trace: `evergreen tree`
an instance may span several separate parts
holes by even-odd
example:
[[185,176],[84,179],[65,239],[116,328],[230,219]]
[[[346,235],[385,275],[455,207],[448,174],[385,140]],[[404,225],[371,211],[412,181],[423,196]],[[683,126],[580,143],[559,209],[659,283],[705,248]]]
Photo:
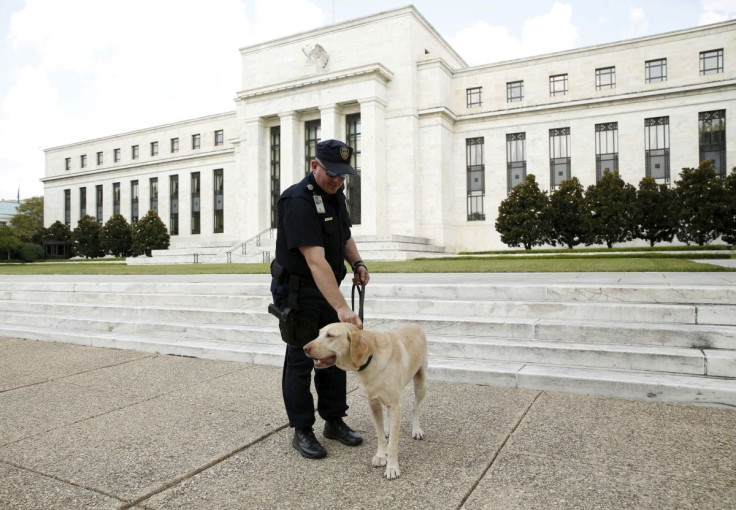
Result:
[[133,242],[132,251],[134,255],[144,254],[150,257],[153,249],[168,249],[170,241],[170,236],[164,224],[161,220],[156,211],[150,209],[147,214],[132,226],[132,238]]
[[665,184],[657,184],[654,178],[646,177],[640,181],[636,197],[635,215],[636,219],[636,237],[648,241],[651,247],[656,243],[672,241],[678,229],[679,210],[674,191]]
[[731,172],[724,181],[724,189],[726,193],[727,209],[722,228],[722,238],[724,242],[732,245],[736,244],[736,167],[734,167]]
[[100,244],[103,251],[111,254],[117,257],[126,257],[131,254],[132,246],[132,230],[126,219],[119,213],[114,213],[101,229],[100,238]]
[[586,238],[586,244],[598,244],[605,243],[608,248],[612,248],[613,244],[629,241],[634,238],[635,228],[634,206],[636,198],[636,189],[630,184],[624,182],[617,173],[606,170],[598,183],[588,187],[585,196],[586,205],[589,216],[588,223],[588,232]]
[[587,212],[583,188],[576,176],[561,182],[560,186],[550,194],[549,218],[551,229],[551,240],[567,247],[570,249],[584,241],[587,230]]
[[[47,229],[44,229],[45,233],[43,239],[44,243],[60,244],[71,248],[73,246],[72,241],[72,233],[68,225],[58,220]],[[67,251],[69,257],[72,257],[72,248]]]
[[495,226],[496,230],[501,234],[501,241],[511,247],[523,246],[525,250],[529,250],[536,245],[541,245],[549,242],[549,199],[547,193],[540,190],[534,174],[526,175],[525,181],[514,187],[507,198],[501,202]]
[[57,220],[46,230],[46,235],[45,240],[52,241],[71,243],[72,239],[72,233],[68,225]]
[[680,175],[682,180],[676,181],[676,193],[680,209],[680,219],[677,239],[687,244],[695,243],[700,246],[707,244],[718,238],[723,228],[728,206],[723,183],[716,175],[711,160],[705,160],[697,169],[689,168],[684,168]]
[[101,226],[91,215],[84,215],[79,220],[77,228],[72,233],[72,239],[74,243],[74,248],[77,255],[87,258],[94,258],[104,256],[105,252],[101,248],[100,240]]

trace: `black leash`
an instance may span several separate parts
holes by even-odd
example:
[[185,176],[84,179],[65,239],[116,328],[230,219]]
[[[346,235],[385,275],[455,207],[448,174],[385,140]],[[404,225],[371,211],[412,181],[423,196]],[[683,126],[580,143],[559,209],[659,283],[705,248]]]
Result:
[[359,309],[358,314],[362,323],[364,320],[364,311],[365,289],[365,285],[363,284],[358,285],[354,283],[352,287],[351,298],[351,306],[354,312],[355,310],[355,292],[357,288],[359,295]]

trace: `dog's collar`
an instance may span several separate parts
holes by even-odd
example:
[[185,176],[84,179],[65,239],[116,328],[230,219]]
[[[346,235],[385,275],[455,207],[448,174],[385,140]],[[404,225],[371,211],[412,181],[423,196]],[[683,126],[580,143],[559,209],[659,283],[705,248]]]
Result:
[[373,356],[374,355],[370,355],[366,362],[361,366],[359,367],[357,371],[359,372],[365,369],[371,363]]

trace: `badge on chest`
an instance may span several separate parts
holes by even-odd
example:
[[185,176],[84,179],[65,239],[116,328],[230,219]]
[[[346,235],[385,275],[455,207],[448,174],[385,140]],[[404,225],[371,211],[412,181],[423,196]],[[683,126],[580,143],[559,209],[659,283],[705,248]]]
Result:
[[326,213],[324,204],[321,196],[319,195],[315,195],[313,196],[317,212],[320,214],[324,214]]

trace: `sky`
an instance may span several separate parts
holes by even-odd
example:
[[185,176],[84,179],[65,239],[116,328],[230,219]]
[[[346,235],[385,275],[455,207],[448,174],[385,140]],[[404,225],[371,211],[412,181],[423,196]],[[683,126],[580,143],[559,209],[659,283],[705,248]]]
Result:
[[736,0],[523,0],[517,3],[506,0],[292,0],[0,0],[0,199],[13,200],[43,195],[44,149],[213,114],[235,111],[235,94],[241,89],[239,49],[250,45],[412,4],[471,66],[618,41],[736,18]]

